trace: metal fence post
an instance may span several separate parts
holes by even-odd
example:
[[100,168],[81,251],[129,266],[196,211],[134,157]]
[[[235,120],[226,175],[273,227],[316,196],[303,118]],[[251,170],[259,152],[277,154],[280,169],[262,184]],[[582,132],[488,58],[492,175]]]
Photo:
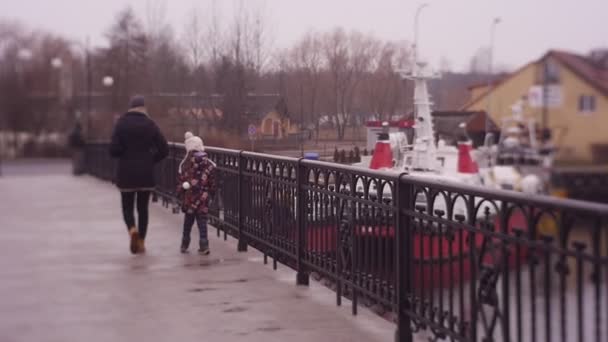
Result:
[[395,180],[396,196],[396,200],[394,204],[396,212],[395,246],[396,260],[395,266],[397,297],[396,295],[397,323],[397,327],[395,339],[396,342],[412,342],[413,338],[413,332],[411,328],[411,323],[408,311],[411,309],[412,293],[411,280],[413,264],[413,232],[411,218],[406,212],[414,210],[413,191],[413,185],[402,178],[404,174],[400,174]]
[[297,256],[296,265],[296,284],[307,286],[309,285],[309,273],[307,272],[303,263],[303,256],[305,248],[305,242],[306,206],[306,192],[304,188],[306,181],[305,173],[306,171],[305,167],[302,163],[302,158],[297,161],[296,178],[296,196],[297,200],[296,203],[297,207],[296,228],[296,258]]
[[238,239],[237,250],[240,252],[247,252],[247,243],[243,233],[244,229],[244,195],[244,177],[243,173],[245,160],[242,155],[244,151],[240,151],[238,157],[237,196],[238,200],[237,204],[238,218]]

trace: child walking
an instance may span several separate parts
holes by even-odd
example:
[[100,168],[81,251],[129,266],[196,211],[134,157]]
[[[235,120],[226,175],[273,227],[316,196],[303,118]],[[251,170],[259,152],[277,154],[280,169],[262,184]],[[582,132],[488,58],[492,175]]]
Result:
[[178,174],[179,179],[177,192],[182,204],[182,210],[185,214],[183,228],[183,234],[181,244],[181,253],[187,253],[190,242],[191,231],[195,220],[199,230],[199,254],[206,255],[210,254],[207,230],[207,217],[209,209],[209,205],[215,193],[215,164],[208,157],[204,150],[203,140],[199,136],[195,136],[190,132],[186,132],[185,137],[186,156],[180,164]]

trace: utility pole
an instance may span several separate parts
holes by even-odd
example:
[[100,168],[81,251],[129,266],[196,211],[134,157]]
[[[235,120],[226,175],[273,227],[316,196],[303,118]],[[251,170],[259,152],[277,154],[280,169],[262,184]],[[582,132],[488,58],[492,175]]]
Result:
[[493,68],[493,53],[495,33],[496,27],[501,21],[500,17],[496,17],[493,21],[491,27],[490,37],[489,56],[489,60],[487,82],[487,106],[485,122],[485,135],[487,136],[490,130],[490,114],[492,110],[491,105],[491,99],[493,88],[493,82],[492,78]]
[[542,134],[541,138],[542,142],[545,142],[545,131],[547,130],[548,122],[548,81],[549,83],[548,76],[549,72],[548,68],[548,64],[547,60],[548,58],[547,56],[543,62],[543,88],[542,92],[543,96],[542,100],[543,102],[542,107],[543,105],[542,112]]

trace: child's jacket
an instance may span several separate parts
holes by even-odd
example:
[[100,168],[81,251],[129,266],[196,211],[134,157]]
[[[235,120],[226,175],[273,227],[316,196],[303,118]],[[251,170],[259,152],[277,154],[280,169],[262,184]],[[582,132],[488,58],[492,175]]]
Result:
[[[177,193],[182,205],[182,212],[190,214],[207,215],[209,211],[209,206],[212,198],[214,197],[216,188],[215,171],[215,165],[207,156],[206,152],[194,151],[189,152],[179,170]],[[183,189],[183,182],[189,182],[190,189]]]

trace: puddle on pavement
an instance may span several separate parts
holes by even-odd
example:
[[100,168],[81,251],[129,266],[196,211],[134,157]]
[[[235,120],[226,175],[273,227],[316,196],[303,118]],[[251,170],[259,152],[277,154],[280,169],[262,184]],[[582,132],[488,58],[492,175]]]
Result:
[[197,288],[189,289],[188,292],[192,292],[196,293],[201,292],[214,291],[218,290],[217,288],[213,288],[209,287],[210,288]]
[[234,263],[239,261],[239,259],[235,258],[231,258],[223,259],[219,258],[217,259],[206,259],[194,261],[187,263],[182,266],[187,267],[207,267],[222,264],[229,264]]
[[235,279],[217,280],[201,280],[196,283],[203,284],[224,284],[241,283],[245,283],[249,281],[249,279],[243,278],[239,278]]
[[274,332],[282,330],[282,328],[278,326],[268,326],[270,327],[266,327],[258,328],[257,331],[266,332]]
[[228,309],[222,311],[225,313],[238,313],[243,312],[248,310],[248,308],[244,307],[237,306],[237,307],[228,308]]

